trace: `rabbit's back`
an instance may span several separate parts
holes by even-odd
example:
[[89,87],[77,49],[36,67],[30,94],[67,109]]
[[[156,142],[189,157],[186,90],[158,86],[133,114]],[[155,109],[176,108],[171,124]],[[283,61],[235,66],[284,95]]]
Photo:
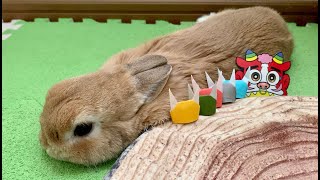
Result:
[[213,80],[217,80],[217,68],[223,71],[228,79],[233,68],[236,68],[235,60],[237,56],[243,55],[248,48],[258,53],[268,53],[273,54],[282,51],[286,60],[290,57],[293,50],[293,40],[291,35],[283,18],[275,11],[269,8],[263,7],[253,7],[235,10],[226,10],[209,17],[205,22],[198,23],[191,27],[171,34],[160,37],[135,48],[127,50],[116,55],[109,60],[103,68],[107,68],[115,64],[122,64],[127,63],[146,54],[157,54],[162,55],[167,58],[168,62],[173,68],[169,80],[160,95],[152,102],[141,107],[136,117],[141,122],[141,127],[158,124],[170,118],[169,112],[170,108],[169,106],[168,89],[170,88],[175,95],[178,101],[187,99],[187,84],[190,83],[190,75],[192,75],[202,88],[206,86],[205,73],[206,70]]

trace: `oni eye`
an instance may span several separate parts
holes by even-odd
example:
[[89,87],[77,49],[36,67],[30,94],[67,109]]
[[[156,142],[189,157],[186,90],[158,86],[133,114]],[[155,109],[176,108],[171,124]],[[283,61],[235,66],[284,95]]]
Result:
[[279,81],[280,80],[279,75],[276,71],[270,71],[267,76],[267,80],[270,85],[276,85]]
[[259,82],[261,78],[261,75],[259,71],[257,70],[252,70],[251,73],[251,80],[256,83],[257,82]]
[[274,74],[270,74],[268,78],[268,81],[272,83],[276,80],[276,76]]
[[92,130],[93,124],[91,123],[84,123],[77,125],[74,131],[74,135],[77,136],[84,136],[89,134]]
[[256,72],[252,74],[252,79],[256,81],[257,81],[261,78],[260,77],[259,73]]

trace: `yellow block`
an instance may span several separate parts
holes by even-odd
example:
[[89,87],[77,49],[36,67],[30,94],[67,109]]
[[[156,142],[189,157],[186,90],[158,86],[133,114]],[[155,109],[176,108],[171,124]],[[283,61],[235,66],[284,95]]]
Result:
[[182,101],[177,103],[173,110],[170,112],[173,123],[178,124],[184,124],[194,122],[198,120],[200,111],[200,105],[198,104],[193,100],[189,100],[185,101]]

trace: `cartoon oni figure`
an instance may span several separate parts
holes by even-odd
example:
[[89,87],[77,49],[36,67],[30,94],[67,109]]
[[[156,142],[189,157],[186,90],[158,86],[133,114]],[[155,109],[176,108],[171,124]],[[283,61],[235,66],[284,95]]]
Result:
[[245,60],[238,56],[236,59],[236,63],[240,69],[236,73],[236,79],[241,80],[244,76],[249,67],[251,67],[249,78],[248,84],[247,97],[262,96],[286,96],[288,87],[290,82],[290,78],[288,74],[285,74],[285,71],[289,70],[291,65],[290,61],[284,62],[283,54],[281,51],[272,57],[268,54],[262,54],[258,55],[250,50],[246,50]]

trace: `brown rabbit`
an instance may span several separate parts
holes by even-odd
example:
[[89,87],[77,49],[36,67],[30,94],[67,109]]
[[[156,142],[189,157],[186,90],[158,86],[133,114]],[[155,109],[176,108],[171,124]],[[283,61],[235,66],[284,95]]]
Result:
[[226,10],[210,17],[205,21],[188,28],[153,40],[138,47],[120,53],[114,56],[99,70],[93,73],[65,80],[53,86],[48,92],[43,111],[40,118],[41,127],[40,138],[41,144],[50,156],[62,160],[85,165],[94,165],[116,156],[141,133],[144,128],[170,120],[168,88],[174,93],[178,101],[187,100],[187,85],[190,81],[191,74],[200,85],[205,88],[205,70],[209,73],[213,79],[217,79],[217,67],[227,75],[231,74],[232,69],[236,67],[235,58],[243,55],[248,48],[258,53],[266,52],[272,54],[282,51],[285,57],[290,58],[293,47],[292,37],[283,18],[276,12],[268,8],[260,7],[253,7],[234,10]]

